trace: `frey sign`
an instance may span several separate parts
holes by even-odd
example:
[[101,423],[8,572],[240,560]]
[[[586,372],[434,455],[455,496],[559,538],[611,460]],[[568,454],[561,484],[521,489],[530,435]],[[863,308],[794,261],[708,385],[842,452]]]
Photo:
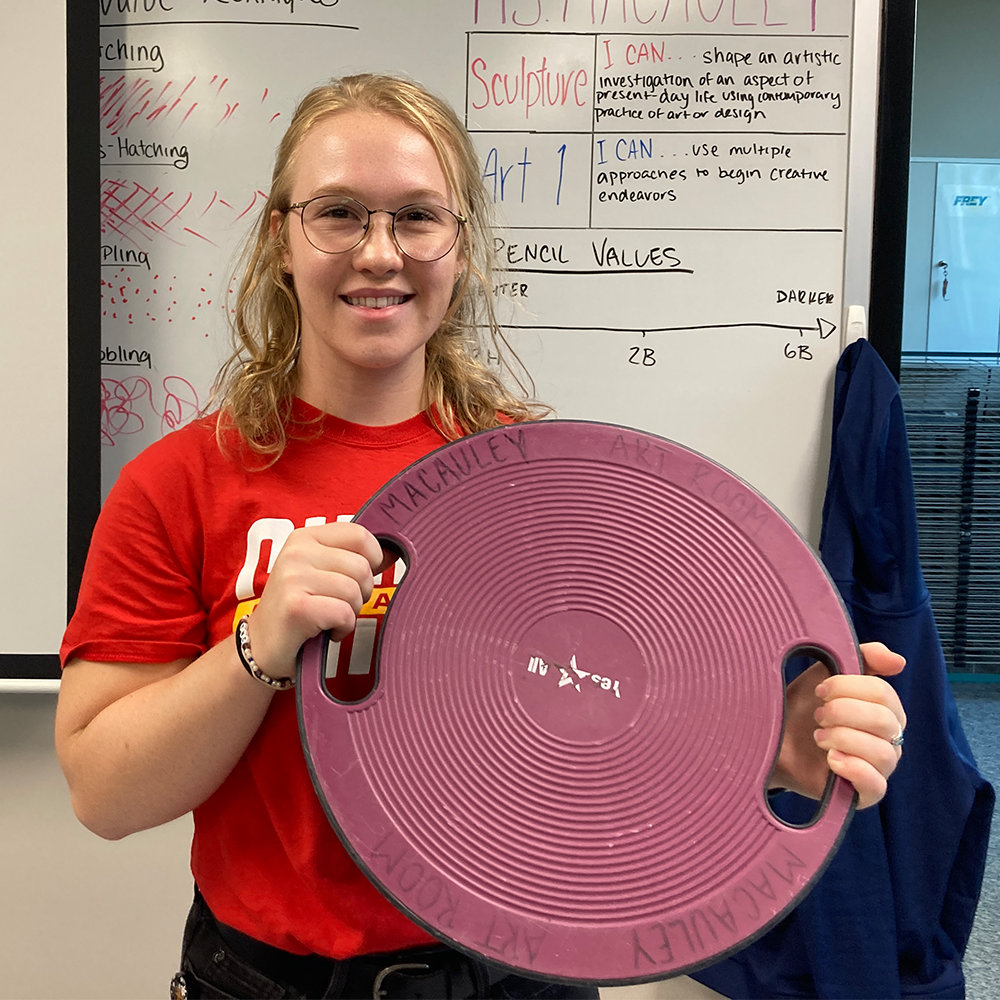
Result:
[[964,186],[950,185],[945,188],[945,201],[950,215],[957,216],[996,216],[1000,205],[1000,188],[974,185]]

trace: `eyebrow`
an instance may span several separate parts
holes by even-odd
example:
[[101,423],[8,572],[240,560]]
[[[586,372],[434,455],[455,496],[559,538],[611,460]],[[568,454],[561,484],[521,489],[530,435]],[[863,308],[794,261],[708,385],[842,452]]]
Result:
[[[414,189],[406,192],[400,197],[400,207],[423,202],[430,202],[447,207],[449,199],[441,192],[430,189]],[[363,203],[354,190],[350,188],[337,185],[323,185],[313,190],[309,198],[324,196],[338,196],[351,199]]]

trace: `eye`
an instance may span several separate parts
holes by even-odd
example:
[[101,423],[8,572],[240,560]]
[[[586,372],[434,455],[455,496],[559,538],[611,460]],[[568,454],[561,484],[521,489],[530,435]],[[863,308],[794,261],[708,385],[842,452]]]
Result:
[[396,222],[406,224],[441,224],[446,216],[445,210],[430,205],[412,205],[399,210],[396,214]]
[[360,204],[350,200],[332,198],[330,199],[322,198],[312,202],[309,207],[311,217],[315,219],[330,222],[359,223],[364,225],[367,219],[367,212]]

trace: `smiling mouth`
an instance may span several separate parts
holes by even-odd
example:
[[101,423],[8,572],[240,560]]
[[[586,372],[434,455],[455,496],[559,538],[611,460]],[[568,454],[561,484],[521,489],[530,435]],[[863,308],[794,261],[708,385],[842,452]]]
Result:
[[401,304],[409,300],[413,296],[409,295],[403,296],[373,297],[359,297],[343,296],[344,300],[349,304],[353,306],[378,309],[383,309],[393,305]]

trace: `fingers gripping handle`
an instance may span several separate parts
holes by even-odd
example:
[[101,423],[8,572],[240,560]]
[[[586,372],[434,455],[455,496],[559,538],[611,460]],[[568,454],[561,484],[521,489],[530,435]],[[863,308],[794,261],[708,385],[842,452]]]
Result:
[[325,663],[329,640],[329,633],[323,632],[307,640],[300,649],[297,664],[297,688],[299,692],[300,700],[319,703],[332,701],[326,696],[325,685]]
[[[782,818],[773,811],[765,791],[762,801],[769,822],[781,828],[780,841],[788,848],[819,856],[834,849],[843,837],[857,802],[857,793],[849,781],[831,772],[823,795],[812,818],[807,821],[796,823]],[[841,628],[840,642],[818,642],[804,635],[789,643],[782,658],[785,665],[782,672],[786,681],[788,660],[799,657],[821,662],[832,674],[858,674],[863,673],[860,654],[853,633]],[[837,633],[832,627],[827,635]]]
[[[326,662],[330,639],[329,632],[323,632],[307,641],[301,648],[298,659],[298,685],[300,705],[309,705],[314,713],[330,717],[350,711],[357,703],[346,703],[333,697],[326,685]],[[370,501],[354,518],[355,523],[359,523],[373,534],[383,549],[406,562],[408,574],[412,567],[412,543],[393,522],[392,515]],[[380,682],[377,676],[374,689],[361,700],[371,705],[371,695],[377,694]],[[380,633],[375,648],[375,663],[379,659],[378,648],[381,643]],[[397,582],[396,589],[402,585]]]
[[[325,714],[348,711],[360,704],[371,704],[373,695],[377,695],[380,684],[378,664],[382,633],[379,629],[375,642],[373,668],[376,672],[373,688],[355,699],[339,700],[327,686],[327,660],[331,638],[330,633],[325,631],[309,639],[300,649],[297,662],[299,697],[300,703],[314,706],[316,713]],[[412,561],[412,547],[408,539],[391,530],[373,531],[380,545],[395,558],[401,558],[405,563],[409,574]],[[354,519],[372,531],[372,515],[369,508]],[[400,587],[404,585],[397,576],[392,599],[394,603]],[[390,609],[386,608],[383,614],[388,615]]]

